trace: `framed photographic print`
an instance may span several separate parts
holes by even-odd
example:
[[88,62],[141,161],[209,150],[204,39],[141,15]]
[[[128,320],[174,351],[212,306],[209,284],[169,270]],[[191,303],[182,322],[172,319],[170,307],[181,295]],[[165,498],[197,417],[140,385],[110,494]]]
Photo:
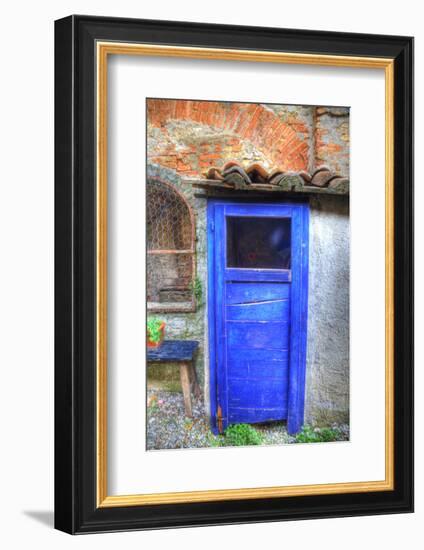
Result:
[[56,317],[55,334],[55,526],[62,531],[78,533],[405,512],[413,508],[413,351],[413,176],[412,172],[413,38],[403,37],[76,16],[55,21],[55,236]]

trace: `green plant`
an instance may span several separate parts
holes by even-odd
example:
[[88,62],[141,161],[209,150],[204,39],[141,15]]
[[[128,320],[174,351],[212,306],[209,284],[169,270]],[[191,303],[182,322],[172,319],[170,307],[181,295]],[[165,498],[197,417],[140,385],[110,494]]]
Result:
[[253,427],[247,424],[237,424],[228,426],[224,433],[223,446],[236,446],[259,445],[262,443],[262,438],[261,434],[256,431]]
[[208,445],[210,447],[222,447],[223,445],[223,436],[218,435],[216,436],[211,433],[209,433],[207,437]]
[[162,335],[161,328],[163,321],[157,318],[153,317],[147,319],[147,328],[148,334],[150,341],[154,343],[158,343],[161,339]]
[[296,442],[303,443],[327,442],[336,441],[340,439],[340,435],[339,430],[332,428],[312,428],[311,426],[305,425],[299,433],[295,436]]
[[159,412],[160,408],[158,403],[158,399],[157,395],[153,395],[149,398],[147,406],[148,414],[154,414]]
[[202,283],[199,277],[195,277],[195,278],[190,284],[190,289],[195,297],[197,305],[201,305],[202,303],[203,292]]

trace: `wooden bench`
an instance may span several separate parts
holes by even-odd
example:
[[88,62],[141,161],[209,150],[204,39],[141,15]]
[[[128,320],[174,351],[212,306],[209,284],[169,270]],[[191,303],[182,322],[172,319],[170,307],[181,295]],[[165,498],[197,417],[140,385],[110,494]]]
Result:
[[196,397],[200,397],[201,393],[197,378],[194,362],[195,352],[198,350],[199,341],[183,340],[164,340],[160,346],[156,348],[147,348],[147,363],[178,363],[180,368],[180,376],[186,416],[192,417],[191,389]]

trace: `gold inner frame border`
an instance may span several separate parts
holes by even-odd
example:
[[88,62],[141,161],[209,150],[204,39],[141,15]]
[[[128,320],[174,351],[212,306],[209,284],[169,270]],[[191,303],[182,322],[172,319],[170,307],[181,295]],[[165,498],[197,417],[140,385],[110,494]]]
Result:
[[[151,44],[97,41],[96,46],[97,78],[96,98],[97,102],[97,170],[96,181],[97,195],[96,222],[97,242],[96,266],[97,278],[97,293],[96,378],[97,382],[96,439],[97,507],[111,507],[200,502],[247,499],[384,491],[394,490],[394,60],[390,58],[380,58],[245,50],[156,45]],[[377,481],[362,481],[356,482],[211,490],[179,492],[120,495],[109,496],[107,489],[107,269],[107,64],[109,55],[128,55],[223,60],[359,68],[383,69],[385,73],[385,479]]]

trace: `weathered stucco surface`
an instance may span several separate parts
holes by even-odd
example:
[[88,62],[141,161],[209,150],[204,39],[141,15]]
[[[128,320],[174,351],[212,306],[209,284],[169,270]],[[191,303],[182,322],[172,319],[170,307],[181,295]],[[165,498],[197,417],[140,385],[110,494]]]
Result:
[[349,416],[349,246],[350,239],[349,218],[349,203],[347,197],[338,197],[323,196],[310,199],[309,284],[307,368],[306,368],[305,421],[314,424],[327,424],[333,422],[348,422]]

